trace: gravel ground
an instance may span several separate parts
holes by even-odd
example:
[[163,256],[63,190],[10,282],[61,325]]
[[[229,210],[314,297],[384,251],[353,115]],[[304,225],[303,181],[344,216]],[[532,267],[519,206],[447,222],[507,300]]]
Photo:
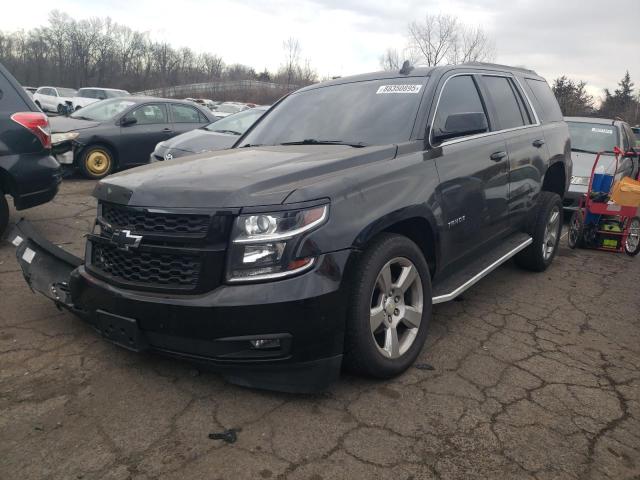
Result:
[[[393,381],[376,382],[345,375],[325,395],[301,396],[255,391],[229,385],[214,373],[200,373],[188,364],[158,356],[133,354],[100,340],[88,326],[29,290],[20,275],[11,246],[0,245],[0,479],[247,479],[274,478],[301,479],[426,479],[430,478],[563,479],[640,479],[640,260],[620,255],[567,249],[565,240],[553,267],[544,274],[530,274],[508,263],[467,292],[461,301],[436,306],[430,336],[418,362],[433,366],[433,370],[414,368]],[[83,252],[84,235],[93,223],[95,203],[90,194],[93,182],[67,179],[54,202],[22,213],[52,240],[79,255]],[[230,428],[241,429],[234,444],[208,438],[208,434]]]

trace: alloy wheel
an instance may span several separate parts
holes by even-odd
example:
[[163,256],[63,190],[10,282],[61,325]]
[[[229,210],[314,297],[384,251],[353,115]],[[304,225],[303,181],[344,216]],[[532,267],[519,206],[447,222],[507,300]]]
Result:
[[560,210],[558,206],[555,206],[551,211],[545,230],[543,239],[542,248],[543,257],[545,261],[549,260],[552,256],[555,250],[559,233],[560,221]]
[[640,244],[640,218],[634,217],[630,222],[628,235],[626,239],[625,246],[627,252],[635,252],[639,248]]
[[370,330],[379,352],[387,358],[397,359],[407,352],[415,340],[422,320],[424,300],[423,285],[417,268],[409,259],[402,257],[396,257],[385,264],[379,273],[371,296],[370,313]]

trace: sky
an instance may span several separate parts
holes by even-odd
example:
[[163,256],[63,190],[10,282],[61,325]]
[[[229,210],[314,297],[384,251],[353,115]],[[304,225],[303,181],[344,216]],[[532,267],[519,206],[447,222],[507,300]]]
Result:
[[76,19],[107,16],[134,29],[148,32],[153,39],[168,42],[176,47],[186,46],[198,52],[210,52],[221,56],[227,63],[245,63],[259,71],[265,68],[275,70],[283,63],[284,53],[282,43],[287,37],[296,37],[300,42],[303,60],[308,57],[321,78],[379,70],[379,56],[389,47],[401,49],[407,44],[407,24],[428,14],[455,14],[463,23],[482,27],[495,42],[496,63],[529,67],[550,81],[561,75],[587,81],[591,95],[601,96],[603,87],[615,88],[627,69],[640,90],[640,0],[422,0],[130,0],[31,0],[26,4],[9,0],[3,0],[0,31],[25,30],[47,24],[48,13],[54,7]]

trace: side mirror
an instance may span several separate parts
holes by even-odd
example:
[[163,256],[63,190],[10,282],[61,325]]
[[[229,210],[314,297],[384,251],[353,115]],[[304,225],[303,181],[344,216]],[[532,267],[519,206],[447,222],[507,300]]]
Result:
[[434,130],[433,141],[439,143],[449,139],[488,132],[488,122],[486,116],[483,112],[469,112],[449,115],[446,119],[444,129]]
[[123,127],[129,126],[133,125],[137,123],[137,119],[133,117],[125,117],[121,120],[120,125]]

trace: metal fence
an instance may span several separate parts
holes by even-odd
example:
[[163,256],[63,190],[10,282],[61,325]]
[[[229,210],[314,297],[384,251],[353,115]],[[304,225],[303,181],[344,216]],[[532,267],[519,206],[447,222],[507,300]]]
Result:
[[168,97],[173,98],[201,96],[205,94],[209,96],[215,96],[218,94],[223,97],[226,92],[257,91],[271,91],[276,95],[297,89],[298,85],[286,85],[270,82],[266,82],[254,80],[239,80],[235,81],[225,81],[198,83],[158,88],[136,92],[136,95]]

